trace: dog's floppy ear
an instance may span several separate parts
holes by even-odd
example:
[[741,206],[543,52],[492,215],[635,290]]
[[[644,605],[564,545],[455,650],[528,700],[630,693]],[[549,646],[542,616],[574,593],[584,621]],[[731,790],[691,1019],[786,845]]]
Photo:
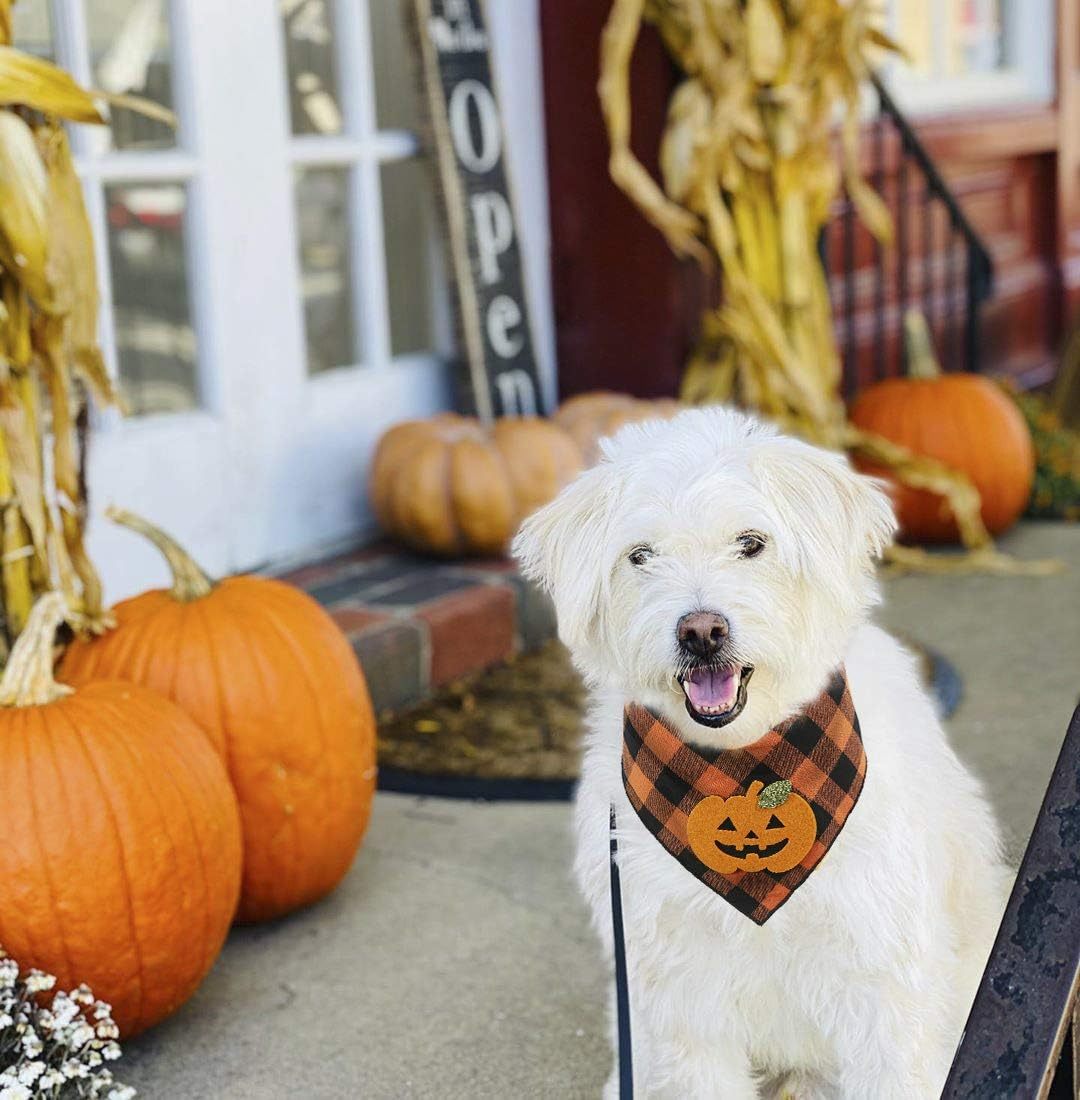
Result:
[[527,518],[514,540],[512,550],[525,576],[538,582],[553,598],[558,619],[560,637],[571,649],[585,645],[601,611],[601,604],[607,581],[611,522],[618,493],[618,483],[610,463],[603,460],[599,465],[582,473],[549,503]]
[[[768,496],[774,501],[781,520],[794,537],[784,542],[802,549],[819,567],[835,565],[865,571],[890,543],[898,527],[892,504],[879,482],[856,472],[842,454],[824,450],[791,438],[780,438],[771,446],[762,449],[755,463],[756,472]],[[801,561],[803,567],[812,563]]]

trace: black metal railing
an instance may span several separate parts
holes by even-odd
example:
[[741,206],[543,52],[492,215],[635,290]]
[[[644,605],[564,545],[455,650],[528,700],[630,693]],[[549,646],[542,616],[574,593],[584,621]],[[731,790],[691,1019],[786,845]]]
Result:
[[872,381],[904,373],[903,315],[913,307],[923,312],[944,370],[980,370],[982,304],[993,291],[993,266],[990,255],[936,165],[880,79],[871,80],[880,107],[869,131],[869,181],[884,199],[895,221],[894,245],[884,248],[859,224],[853,204],[845,195],[821,236],[822,257],[828,272],[843,366],[844,390],[848,395]]
[[1077,988],[1080,981],[1080,707],[1076,708],[1015,882],[989,962],[977,993],[941,1100],[1012,1100],[1073,1099],[1077,1094],[1080,1019],[1077,1014]]

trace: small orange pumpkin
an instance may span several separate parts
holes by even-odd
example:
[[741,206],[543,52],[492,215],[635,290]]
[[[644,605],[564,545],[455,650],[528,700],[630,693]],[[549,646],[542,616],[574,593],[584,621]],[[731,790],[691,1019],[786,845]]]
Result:
[[163,533],[132,514],[110,509],[111,518],[145,535],[164,553],[173,571],[173,588],[149,591],[115,606],[116,628],[97,639],[74,641],[62,660],[61,674],[77,686],[105,678],[136,681],[174,700],[207,731],[226,765],[240,804],[244,843],[243,883],[237,917],[241,921],[267,920],[313,902],[332,891],[350,867],[368,822],[375,781],[375,722],[366,684],[350,644],[327,613],[306,594],[279,581],[255,576],[233,576],[213,584],[187,554]]
[[625,394],[603,391],[595,391],[574,396],[564,401],[554,415],[555,422],[571,435],[582,451],[586,464],[593,465],[600,457],[599,441],[613,434],[626,424],[657,418],[670,419],[684,407],[678,400],[669,398],[641,399]]
[[56,630],[65,613],[62,597],[53,592],[38,600],[10,658],[0,686],[0,804],[3,827],[0,857],[0,940],[23,967],[36,967],[56,975],[62,989],[85,981],[108,1004],[123,1035],[132,1036],[171,1014],[192,995],[216,959],[232,921],[240,887],[241,837],[237,804],[225,770],[204,732],[176,704],[132,683],[101,681],[73,690],[52,680],[52,647]]
[[[1020,517],[1030,499],[1035,473],[1035,454],[1030,432],[1017,406],[993,380],[970,373],[940,374],[930,354],[913,355],[911,377],[888,379],[870,386],[855,398],[849,418],[858,427],[967,475],[980,495],[982,521],[992,535],[1005,531]],[[903,535],[910,540],[937,543],[958,541],[959,530],[948,506],[941,495],[903,485],[890,478],[889,471],[858,458],[856,464],[863,472],[891,480],[897,516]]]
[[427,420],[403,422],[389,429],[380,440],[370,469],[369,494],[377,519],[387,533],[419,549],[443,555],[495,555],[503,553],[524,518],[551,499],[581,470],[582,461],[578,446],[550,420],[531,417],[501,419],[487,427],[475,419],[445,413]]
[[816,819],[811,805],[798,794],[789,790],[783,799],[760,799],[765,784],[755,780],[744,795],[735,795],[725,799],[718,796],[705,797],[695,806],[688,818],[687,830],[690,847],[701,863],[720,873],[768,871],[781,874],[797,866],[811,850],[817,834]]

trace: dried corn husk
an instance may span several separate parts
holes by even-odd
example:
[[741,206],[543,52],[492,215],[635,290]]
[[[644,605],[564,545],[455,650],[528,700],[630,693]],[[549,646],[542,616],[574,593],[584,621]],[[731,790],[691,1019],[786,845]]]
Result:
[[98,313],[100,300],[93,242],[81,186],[75,171],[68,143],[62,127],[53,124],[40,127],[37,136],[41,158],[48,171],[49,189],[47,202],[49,222],[53,228],[52,246],[48,258],[47,275],[67,323],[65,335],[70,352],[73,369],[90,388],[96,398],[106,404],[119,404],[119,397],[107,372],[97,339]]
[[80,122],[100,123],[104,120],[95,103],[93,94],[79,86],[68,73],[46,60],[20,51],[9,45],[0,45],[0,107],[20,106],[45,114]]
[[100,581],[82,543],[86,504],[83,498],[78,422],[84,406],[84,384],[104,403],[117,401],[97,343],[99,295],[90,227],[62,121],[102,123],[98,100],[117,101],[169,122],[172,113],[131,97],[114,97],[80,87],[69,75],[49,62],[21,52],[11,46],[11,0],[0,0],[0,601],[0,658],[4,658],[40,592],[61,590],[80,629],[97,630],[106,625]]
[[777,79],[785,60],[786,51],[784,18],[775,0],[748,0],[745,11],[747,54],[751,76],[758,84],[770,84]]
[[[855,430],[846,420],[827,282],[816,245],[841,183],[868,230],[883,244],[891,243],[893,228],[888,208],[859,172],[859,97],[873,51],[902,52],[879,28],[880,12],[872,0],[614,0],[603,37],[598,91],[611,143],[611,176],[680,254],[720,263],[724,276],[724,301],[706,312],[699,343],[685,371],[681,396],[695,402],[731,401],[758,411],[820,445],[859,452],[890,468],[904,482],[942,493],[953,508],[969,554],[949,559],[948,570],[1022,571],[1024,566],[996,553],[980,518],[978,493],[964,475]],[[631,153],[630,59],[643,21],[652,22],[685,77],[672,96],[660,152],[662,188]],[[898,548],[891,558],[899,567],[946,568],[921,552]],[[834,155],[834,121],[842,110],[839,168]]]
[[18,283],[39,303],[51,304],[51,292],[45,271],[49,245],[49,224],[47,220],[48,177],[38,152],[33,131],[21,116],[7,111],[0,111],[0,258],[6,275]]

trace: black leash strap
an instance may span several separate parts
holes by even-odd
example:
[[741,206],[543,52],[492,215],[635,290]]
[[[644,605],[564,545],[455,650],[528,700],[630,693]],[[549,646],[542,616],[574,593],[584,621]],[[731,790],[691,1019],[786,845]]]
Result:
[[610,869],[612,918],[614,945],[618,1050],[619,1090],[620,1100],[633,1100],[632,1054],[629,997],[620,878],[617,858],[616,817],[614,805],[610,811]]

